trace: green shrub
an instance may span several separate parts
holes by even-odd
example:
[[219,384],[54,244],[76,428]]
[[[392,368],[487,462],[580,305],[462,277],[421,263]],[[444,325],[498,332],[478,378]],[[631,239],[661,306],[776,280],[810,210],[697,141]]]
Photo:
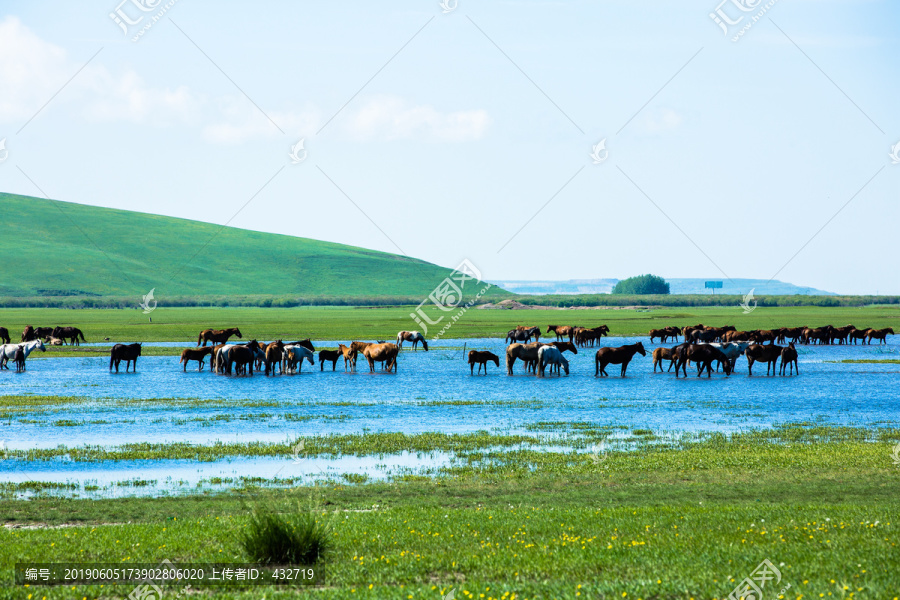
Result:
[[639,295],[654,294],[670,294],[670,286],[664,279],[658,276],[649,274],[633,277],[619,281],[612,291],[612,294],[635,294]]
[[286,514],[277,512],[269,508],[257,508],[252,511],[246,530],[240,538],[241,544],[246,552],[253,561],[277,564],[313,565],[328,551],[330,530],[326,524],[319,522],[313,512],[304,511],[298,506],[296,512]]

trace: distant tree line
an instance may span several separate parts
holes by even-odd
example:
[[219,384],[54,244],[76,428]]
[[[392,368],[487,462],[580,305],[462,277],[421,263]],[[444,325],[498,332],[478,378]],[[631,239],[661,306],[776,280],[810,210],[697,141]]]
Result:
[[[307,306],[344,306],[373,307],[418,305],[425,298],[417,296],[325,297],[313,297],[248,295],[240,296],[222,295],[218,296],[182,296],[174,297],[156,296],[160,307],[235,307],[288,308]],[[525,305],[558,307],[607,306],[650,306],[685,307],[738,306],[742,300],[741,295],[721,295],[693,294],[678,295],[664,294],[582,294],[578,295],[506,295],[499,297],[482,297],[484,301],[495,302],[502,299],[513,299]],[[92,308],[139,309],[140,296],[120,297],[35,296],[31,297],[0,297],[0,308],[62,308],[77,309]],[[798,306],[855,307],[877,304],[891,305],[900,304],[900,296],[819,296],[799,295],[762,295],[755,297],[759,307],[794,307]]]
[[670,293],[670,285],[661,277],[650,274],[646,274],[621,280],[616,284],[612,291],[613,295],[640,295],[657,294],[664,295]]

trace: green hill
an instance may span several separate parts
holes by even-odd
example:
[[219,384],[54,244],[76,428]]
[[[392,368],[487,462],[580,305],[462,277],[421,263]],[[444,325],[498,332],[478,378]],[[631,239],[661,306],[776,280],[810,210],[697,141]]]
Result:
[[[155,296],[288,295],[325,298],[426,297],[452,270],[416,259],[362,248],[304,238],[251,231],[191,220],[0,193],[0,256],[3,266],[0,282],[0,296],[135,296],[156,288]],[[490,296],[511,295],[496,288]]]

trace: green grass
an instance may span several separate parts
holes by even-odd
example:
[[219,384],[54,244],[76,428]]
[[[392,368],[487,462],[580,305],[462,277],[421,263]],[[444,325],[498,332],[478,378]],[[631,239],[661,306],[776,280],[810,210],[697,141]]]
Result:
[[[0,572],[7,576],[14,562],[23,560],[132,563],[242,561],[251,559],[240,541],[253,527],[247,504],[290,507],[313,498],[315,519],[333,524],[321,578],[305,592],[313,598],[437,598],[455,588],[457,598],[606,598],[682,599],[723,598],[766,557],[778,566],[790,591],[785,597],[894,598],[900,585],[896,562],[900,508],[900,468],[891,462],[891,443],[858,441],[878,435],[866,430],[798,428],[789,427],[725,439],[713,436],[686,449],[663,449],[651,454],[612,452],[601,461],[585,460],[567,468],[469,471],[458,476],[358,485],[332,484],[267,492],[251,487],[219,495],[148,499],[72,500],[42,497],[28,502],[0,500],[0,518],[14,526],[71,524],[65,528],[16,528],[0,531]],[[289,598],[294,591],[269,588],[234,590],[207,588],[207,598]],[[110,594],[100,587],[78,586],[71,588],[34,588],[36,598],[93,598]],[[0,589],[0,598],[25,597],[21,590]]]
[[[27,323],[37,326],[74,325],[82,329],[89,342],[101,342],[108,336],[112,342],[165,341],[183,341],[186,348],[195,345],[198,333],[205,328],[240,327],[246,341],[254,337],[261,340],[310,338],[314,340],[395,340],[398,331],[419,328],[409,316],[414,307],[308,307],[284,309],[278,308],[171,308],[161,307],[152,313],[152,324],[140,310],[67,309],[0,309],[0,325],[8,328],[16,341]],[[898,327],[900,320],[900,306],[887,306],[852,308],[793,307],[759,308],[747,315],[735,307],[669,308],[639,311],[595,309],[573,310],[492,310],[470,309],[443,336],[448,338],[503,337],[509,329],[521,324],[540,325],[544,332],[549,324],[592,326],[608,324],[612,336],[647,335],[650,329],[671,325],[733,325],[741,329],[767,329],[784,326],[810,326],[854,324],[858,327]],[[431,326],[428,333],[433,336],[440,328]]]
[[[246,230],[190,220],[0,193],[5,216],[0,225],[0,255],[16,258],[5,261],[0,296],[110,295],[135,297],[135,306],[152,287],[157,300],[164,304],[166,296],[203,296],[241,293],[339,297],[376,296],[426,296],[451,270],[416,259],[342,244]],[[14,241],[28,238],[31,243],[23,245]],[[493,296],[506,296],[505,292],[495,291]]]

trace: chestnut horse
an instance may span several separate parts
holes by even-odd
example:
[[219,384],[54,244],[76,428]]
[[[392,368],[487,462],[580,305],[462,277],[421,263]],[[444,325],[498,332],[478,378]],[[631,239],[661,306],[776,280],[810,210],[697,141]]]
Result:
[[771,344],[759,345],[761,344],[753,344],[746,350],[745,354],[748,360],[748,372],[752,377],[752,367],[755,361],[767,363],[767,374],[768,376],[771,368],[772,375],[776,375],[777,360],[781,357],[784,347]]
[[238,328],[228,328],[230,329],[218,330],[209,329],[199,332],[197,344],[199,346],[206,346],[208,341],[217,344],[225,343],[232,335],[236,335],[239,339],[242,338],[242,334]]
[[672,367],[675,363],[677,358],[676,353],[680,346],[676,346],[672,348],[665,348],[663,347],[654,349],[652,354],[653,364],[653,371],[655,374],[657,365],[660,367],[660,372],[662,372],[663,367],[660,363],[665,360],[669,360],[670,362],[668,367],[668,371],[671,371]]
[[425,351],[428,351],[428,344],[421,332],[417,331],[399,331],[397,337],[397,343],[398,349],[402,349],[402,345],[404,341],[408,341],[412,343],[412,346],[415,351],[419,342],[421,342]]
[[521,359],[525,364],[526,371],[530,364],[537,364],[538,352],[543,345],[536,342],[527,344],[515,343],[510,344],[506,350],[506,363],[508,375],[513,375],[513,367],[516,359]]
[[470,365],[470,373],[474,375],[474,368],[475,364],[479,364],[479,375],[483,365],[485,374],[487,374],[487,362],[492,361],[499,368],[499,357],[494,353],[487,351],[481,351],[471,350],[468,354],[468,362]]
[[889,327],[882,329],[871,329],[867,330],[866,335],[866,343],[870,344],[872,339],[879,339],[879,344],[887,344],[886,339],[886,335],[890,334],[894,334],[894,330]]
[[561,341],[565,337],[567,337],[569,342],[572,342],[574,333],[575,327],[571,326],[565,326],[549,325],[547,329],[546,333],[555,333],[557,341]]
[[638,343],[619,347],[604,347],[599,349],[595,355],[595,377],[599,375],[608,376],[604,368],[609,364],[621,364],[621,377],[625,376],[628,364],[637,352],[646,357],[646,352],[641,342]]
[[370,367],[370,372],[375,372],[375,362],[381,362],[388,372],[397,371],[397,356],[399,352],[399,348],[396,344],[390,343],[381,343],[377,344],[370,344],[365,347],[362,352]]
[[189,361],[194,360],[199,363],[198,372],[203,370],[204,361],[206,356],[212,353],[214,347],[210,346],[208,347],[201,347],[184,349],[181,354],[180,363],[183,363],[183,371],[186,372],[186,368]]
[[345,373],[347,370],[348,362],[352,370],[355,366],[356,352],[349,347],[339,343],[339,351],[343,357],[345,362]]

